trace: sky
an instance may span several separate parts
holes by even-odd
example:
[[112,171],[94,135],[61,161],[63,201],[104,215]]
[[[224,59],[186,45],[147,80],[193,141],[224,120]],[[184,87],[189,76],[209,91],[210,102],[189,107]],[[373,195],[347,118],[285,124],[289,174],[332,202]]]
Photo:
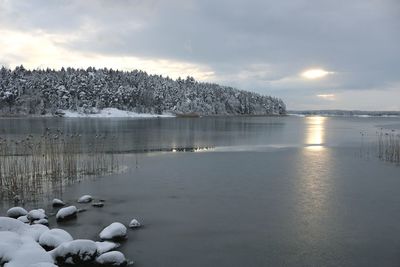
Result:
[[400,110],[400,0],[185,0],[57,0],[0,0],[0,65],[12,68],[21,64],[28,68],[94,67],[105,67],[124,70],[140,69],[152,74],[160,74],[174,78],[191,76],[201,81],[213,82],[282,98],[289,110],[324,109]]

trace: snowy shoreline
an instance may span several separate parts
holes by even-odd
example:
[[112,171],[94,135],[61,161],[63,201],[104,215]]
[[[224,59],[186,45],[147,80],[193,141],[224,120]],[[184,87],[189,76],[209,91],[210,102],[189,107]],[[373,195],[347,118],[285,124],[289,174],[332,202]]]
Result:
[[124,118],[143,119],[166,118],[172,118],[183,117],[187,118],[210,117],[284,117],[290,114],[206,114],[206,115],[194,113],[179,113],[175,114],[171,113],[158,114],[146,113],[137,113],[132,111],[122,110],[115,108],[106,108],[101,110],[95,110],[94,112],[90,113],[68,110],[59,110],[54,114],[46,114],[42,115],[32,114],[0,114],[0,119],[9,119],[32,118],[101,118]]
[[76,111],[66,110],[60,111],[63,113],[62,117],[69,118],[167,118],[176,117],[175,115],[171,114],[158,114],[142,113],[138,113],[130,111],[122,110],[114,108],[106,108],[94,113],[85,113]]

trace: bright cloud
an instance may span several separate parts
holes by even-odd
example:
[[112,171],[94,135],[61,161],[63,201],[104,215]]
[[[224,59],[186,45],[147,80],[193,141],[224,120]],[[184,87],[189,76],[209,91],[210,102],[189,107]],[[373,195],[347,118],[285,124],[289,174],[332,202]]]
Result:
[[130,56],[104,55],[100,54],[76,51],[65,48],[64,44],[69,42],[77,37],[77,35],[59,34],[50,34],[39,31],[35,31],[30,33],[7,30],[0,30],[0,64],[13,68],[22,64],[25,67],[30,69],[41,68],[52,68],[59,69],[62,67],[70,66],[78,68],[86,68],[90,66],[101,68],[105,67],[126,70],[140,69],[152,74],[159,74],[173,78],[192,76],[199,80],[210,80],[214,78],[214,72],[208,67],[203,65],[190,63],[176,60],[145,58]]

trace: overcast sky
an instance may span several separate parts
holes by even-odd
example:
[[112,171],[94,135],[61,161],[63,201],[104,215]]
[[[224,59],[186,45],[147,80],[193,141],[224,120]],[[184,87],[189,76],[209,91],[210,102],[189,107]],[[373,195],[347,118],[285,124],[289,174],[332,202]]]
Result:
[[0,0],[0,65],[11,67],[22,64],[28,68],[58,68],[62,66],[85,67],[90,66],[116,68],[126,70],[141,69],[150,73],[168,75],[173,78],[191,76],[203,81],[210,81],[280,97],[287,103],[289,109],[331,109],[400,110],[400,0],[189,0],[116,0],[46,1],[24,0]]

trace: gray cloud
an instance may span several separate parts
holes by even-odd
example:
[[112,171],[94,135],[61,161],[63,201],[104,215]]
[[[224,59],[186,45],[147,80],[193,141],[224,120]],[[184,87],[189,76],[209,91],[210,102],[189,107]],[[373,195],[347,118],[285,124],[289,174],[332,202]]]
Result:
[[[171,59],[209,66],[215,73],[215,81],[265,93],[273,93],[283,98],[292,99],[295,95],[300,107],[306,104],[312,94],[328,92],[340,93],[351,90],[385,90],[400,82],[400,2],[396,0],[335,0],[329,1],[307,0],[289,0],[285,1],[267,0],[214,0],[130,1],[126,0],[116,1],[19,1],[0,0],[0,26],[24,31],[39,30],[49,33],[76,34],[77,38],[61,44],[68,49],[79,51],[88,51],[105,55]],[[336,73],[320,81],[296,81],[295,77],[303,70],[312,67],[319,67]],[[326,103],[318,99],[311,102],[320,101],[321,107]]]

